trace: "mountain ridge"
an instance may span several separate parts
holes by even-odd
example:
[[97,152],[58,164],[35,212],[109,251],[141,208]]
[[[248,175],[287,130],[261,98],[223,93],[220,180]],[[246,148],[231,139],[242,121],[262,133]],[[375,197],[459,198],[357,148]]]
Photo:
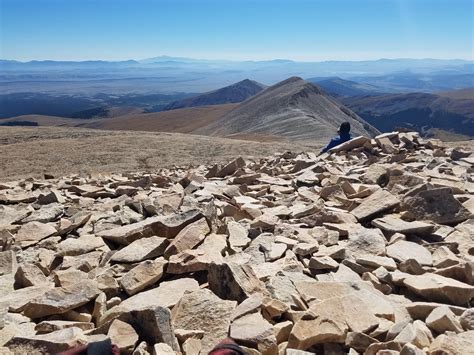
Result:
[[290,77],[264,90],[242,103],[219,119],[207,126],[199,129],[195,133],[216,136],[230,136],[238,134],[269,134],[292,140],[312,140],[330,137],[334,135],[342,122],[347,121],[351,123],[355,135],[375,136],[379,131],[359,117],[349,109],[328,96],[317,86],[298,77]]

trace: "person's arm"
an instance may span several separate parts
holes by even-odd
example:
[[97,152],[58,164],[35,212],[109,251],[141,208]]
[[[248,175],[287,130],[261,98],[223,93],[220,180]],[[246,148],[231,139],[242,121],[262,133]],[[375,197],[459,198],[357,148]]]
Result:
[[326,152],[330,149],[338,145],[339,144],[339,140],[338,137],[335,137],[334,139],[333,137],[326,147],[321,150],[321,153],[325,153]]

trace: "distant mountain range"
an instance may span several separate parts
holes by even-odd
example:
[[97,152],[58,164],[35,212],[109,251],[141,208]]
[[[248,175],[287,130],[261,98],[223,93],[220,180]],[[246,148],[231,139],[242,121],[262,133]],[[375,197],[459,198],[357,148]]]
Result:
[[266,86],[258,82],[247,79],[244,80],[226,87],[209,92],[200,95],[194,96],[173,102],[165,106],[162,110],[164,111],[177,109],[181,108],[223,104],[228,103],[239,103],[255,95],[264,89]]
[[274,137],[292,140],[307,141],[323,139],[330,137],[336,133],[341,123],[348,120],[351,124],[353,133],[357,135],[373,136],[379,133],[376,129],[345,107],[328,96],[318,87],[298,77],[291,77],[264,90],[239,105],[234,109],[206,127],[198,129],[196,133],[209,135],[247,137],[255,136]]
[[373,86],[384,92],[411,92],[416,91],[431,92],[466,88],[474,86],[474,61],[458,60],[412,59],[384,59],[368,61],[337,61],[299,62],[285,59],[249,61],[212,60],[162,56],[143,60],[109,61],[38,61],[22,62],[7,60],[0,60],[0,89],[2,93],[13,93],[24,92],[93,95],[100,93],[115,94],[132,93],[149,94],[203,93],[249,78],[267,85],[272,85],[292,75],[307,78],[339,78]]
[[423,72],[437,70],[456,70],[458,66],[474,65],[474,61],[470,60],[452,59],[447,60],[441,59],[413,59],[409,58],[354,61],[342,61],[338,60],[318,61],[297,61],[286,59],[260,60],[227,60],[199,59],[182,57],[162,56],[139,60],[110,61],[102,60],[70,61],[40,60],[34,60],[25,62],[13,60],[0,59],[0,67],[3,69],[18,69],[28,67],[38,67],[42,66],[49,67],[58,66],[62,67],[67,66],[72,67],[97,66],[127,66],[134,67],[154,65],[158,66],[171,63],[180,64],[200,64],[207,65],[211,64],[215,66],[231,66],[235,67],[244,66],[266,66],[271,65],[299,67],[304,68],[308,66],[316,66],[315,71],[323,70],[325,71],[359,73],[381,73],[394,72],[406,70],[412,70],[416,72]]

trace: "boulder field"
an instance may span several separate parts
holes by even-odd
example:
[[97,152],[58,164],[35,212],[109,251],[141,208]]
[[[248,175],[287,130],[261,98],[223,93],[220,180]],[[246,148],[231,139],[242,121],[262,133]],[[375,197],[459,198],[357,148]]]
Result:
[[108,338],[125,354],[206,354],[225,337],[231,337],[251,355],[358,354],[376,355],[474,354],[474,270],[474,154],[465,148],[447,148],[440,141],[421,139],[417,133],[392,132],[369,139],[360,136],[322,155],[286,152],[256,161],[238,158],[225,165],[173,168],[144,173],[55,177],[45,174],[44,178],[0,183],[0,353],[54,353]]

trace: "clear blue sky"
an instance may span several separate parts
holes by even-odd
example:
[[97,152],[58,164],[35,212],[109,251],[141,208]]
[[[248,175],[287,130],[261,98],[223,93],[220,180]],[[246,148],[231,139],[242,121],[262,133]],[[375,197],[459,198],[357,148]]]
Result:
[[4,59],[28,60],[37,59],[72,60],[100,59],[109,60],[140,59],[162,55],[217,59],[270,59],[281,58],[299,60],[354,60],[388,58],[456,58],[473,59],[473,0],[1,0],[0,57]]

